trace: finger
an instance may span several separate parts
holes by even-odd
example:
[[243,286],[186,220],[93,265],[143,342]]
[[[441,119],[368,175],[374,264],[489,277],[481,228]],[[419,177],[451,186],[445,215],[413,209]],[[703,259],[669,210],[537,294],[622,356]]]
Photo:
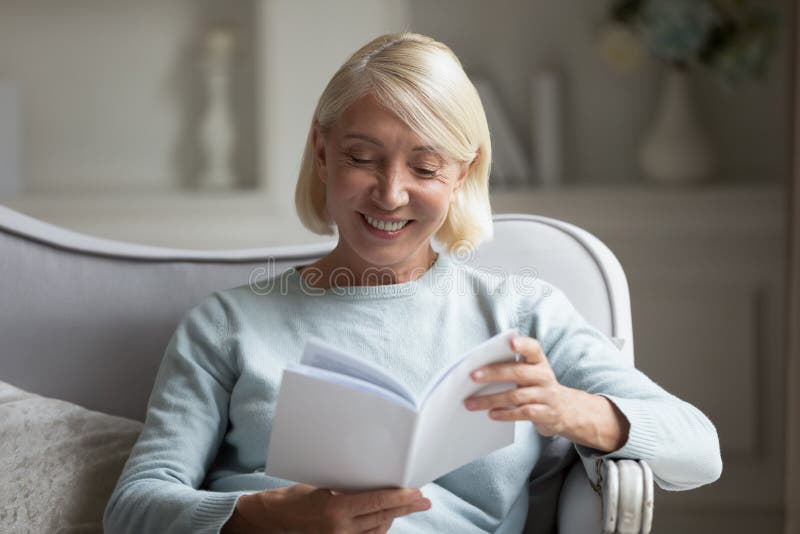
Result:
[[489,411],[489,415],[492,419],[504,421],[531,421],[535,423],[540,419],[549,419],[550,411],[550,407],[545,404],[527,404],[513,408],[494,408]]
[[421,498],[411,504],[382,510],[358,516],[353,519],[353,525],[356,532],[368,531],[377,528],[386,523],[390,523],[395,519],[410,514],[426,510],[431,507],[431,501],[425,498]]
[[357,516],[387,509],[409,505],[423,497],[419,489],[411,488],[405,488],[403,489],[392,489],[369,491],[351,494],[341,495],[335,497],[342,500],[352,516]]
[[512,350],[519,353],[522,357],[524,361],[530,364],[536,364],[546,362],[546,356],[543,351],[539,342],[533,338],[525,336],[514,336],[510,342]]
[[513,362],[511,363],[500,363],[488,365],[471,372],[472,379],[476,382],[511,382],[523,386],[528,386],[538,384],[547,375],[547,371],[537,369],[537,366],[526,363]]
[[519,387],[507,391],[490,395],[470,397],[464,401],[465,407],[471,411],[482,410],[496,408],[511,408],[531,403],[538,403],[544,401],[544,393],[541,387]]

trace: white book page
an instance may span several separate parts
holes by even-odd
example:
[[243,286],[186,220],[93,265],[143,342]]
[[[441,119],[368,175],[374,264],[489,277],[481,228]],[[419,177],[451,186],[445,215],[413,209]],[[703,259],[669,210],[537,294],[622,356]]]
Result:
[[369,392],[344,385],[322,381],[288,368],[284,373],[279,394],[279,399],[270,434],[265,472],[269,475],[318,487],[344,491],[354,491],[401,486],[408,459],[416,413],[392,400],[376,396]]
[[379,366],[362,358],[348,354],[329,345],[317,338],[311,338],[306,343],[300,363],[308,366],[322,369],[360,379],[390,391],[406,399],[412,404],[417,404],[414,395],[405,386],[388,374]]
[[348,375],[335,372],[320,368],[312,367],[302,364],[290,364],[286,367],[296,373],[315,378],[321,381],[324,381],[360,390],[375,396],[381,397],[406,407],[411,410],[417,411],[417,406],[404,397],[390,390],[365,380]]
[[[461,356],[447,368],[441,371],[435,379],[431,381],[422,395],[420,405],[425,405],[429,396],[446,380],[453,380],[452,375],[463,375],[465,368],[467,375],[477,368],[487,364],[505,359],[514,360],[515,354],[510,348],[510,339],[517,334],[517,329],[507,329],[469,350]],[[475,384],[468,376],[470,383]]]
[[509,344],[516,330],[507,330],[471,350],[444,374],[438,384],[424,401],[416,434],[412,447],[411,460],[404,482],[412,487],[429,482],[463,465],[514,442],[514,425],[508,422],[491,420],[486,410],[470,412],[462,405],[465,399],[476,394],[491,394],[515,387],[514,383],[475,383],[469,375],[472,371],[487,364],[504,361],[514,361],[515,355]]

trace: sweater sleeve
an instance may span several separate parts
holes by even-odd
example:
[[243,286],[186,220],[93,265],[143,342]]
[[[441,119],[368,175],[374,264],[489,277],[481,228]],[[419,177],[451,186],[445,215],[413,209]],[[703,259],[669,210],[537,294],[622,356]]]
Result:
[[228,408],[230,393],[238,375],[230,346],[224,301],[217,293],[208,297],[185,315],[168,343],[148,405],[146,421],[105,510],[104,531],[112,534],[149,532],[172,533],[217,533],[230,516],[241,493],[221,493],[199,490],[207,470],[214,458],[228,425]]
[[666,490],[686,490],[710,483],[719,478],[722,468],[718,437],[714,425],[699,409],[667,392],[640,371],[624,363],[619,350],[609,338],[588,323],[559,289],[551,286],[535,302],[522,302],[518,310],[524,329],[530,336],[538,339],[559,382],[563,385],[606,397],[618,407],[630,424],[628,439],[622,448],[607,454],[591,448],[575,445],[584,462],[598,458],[625,458],[646,460],[652,469],[656,483]]

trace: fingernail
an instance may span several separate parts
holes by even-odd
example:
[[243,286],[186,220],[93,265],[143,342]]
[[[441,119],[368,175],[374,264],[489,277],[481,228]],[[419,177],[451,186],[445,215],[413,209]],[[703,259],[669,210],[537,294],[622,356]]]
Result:
[[481,370],[477,370],[472,373],[472,377],[475,379],[480,379],[484,377],[485,376],[485,372]]
[[513,338],[511,341],[511,348],[514,350],[518,350],[519,348],[519,343],[517,338]]
[[477,403],[476,401],[468,399],[469,400],[465,400],[465,407],[468,409],[472,409],[476,407]]

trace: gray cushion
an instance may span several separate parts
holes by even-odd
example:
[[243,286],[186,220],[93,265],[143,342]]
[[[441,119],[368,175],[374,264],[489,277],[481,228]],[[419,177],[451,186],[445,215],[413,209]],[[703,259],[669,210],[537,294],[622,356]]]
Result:
[[103,510],[141,428],[141,422],[96,412],[67,402],[35,395],[0,381],[0,523],[2,532],[75,534],[102,532],[102,518]]

